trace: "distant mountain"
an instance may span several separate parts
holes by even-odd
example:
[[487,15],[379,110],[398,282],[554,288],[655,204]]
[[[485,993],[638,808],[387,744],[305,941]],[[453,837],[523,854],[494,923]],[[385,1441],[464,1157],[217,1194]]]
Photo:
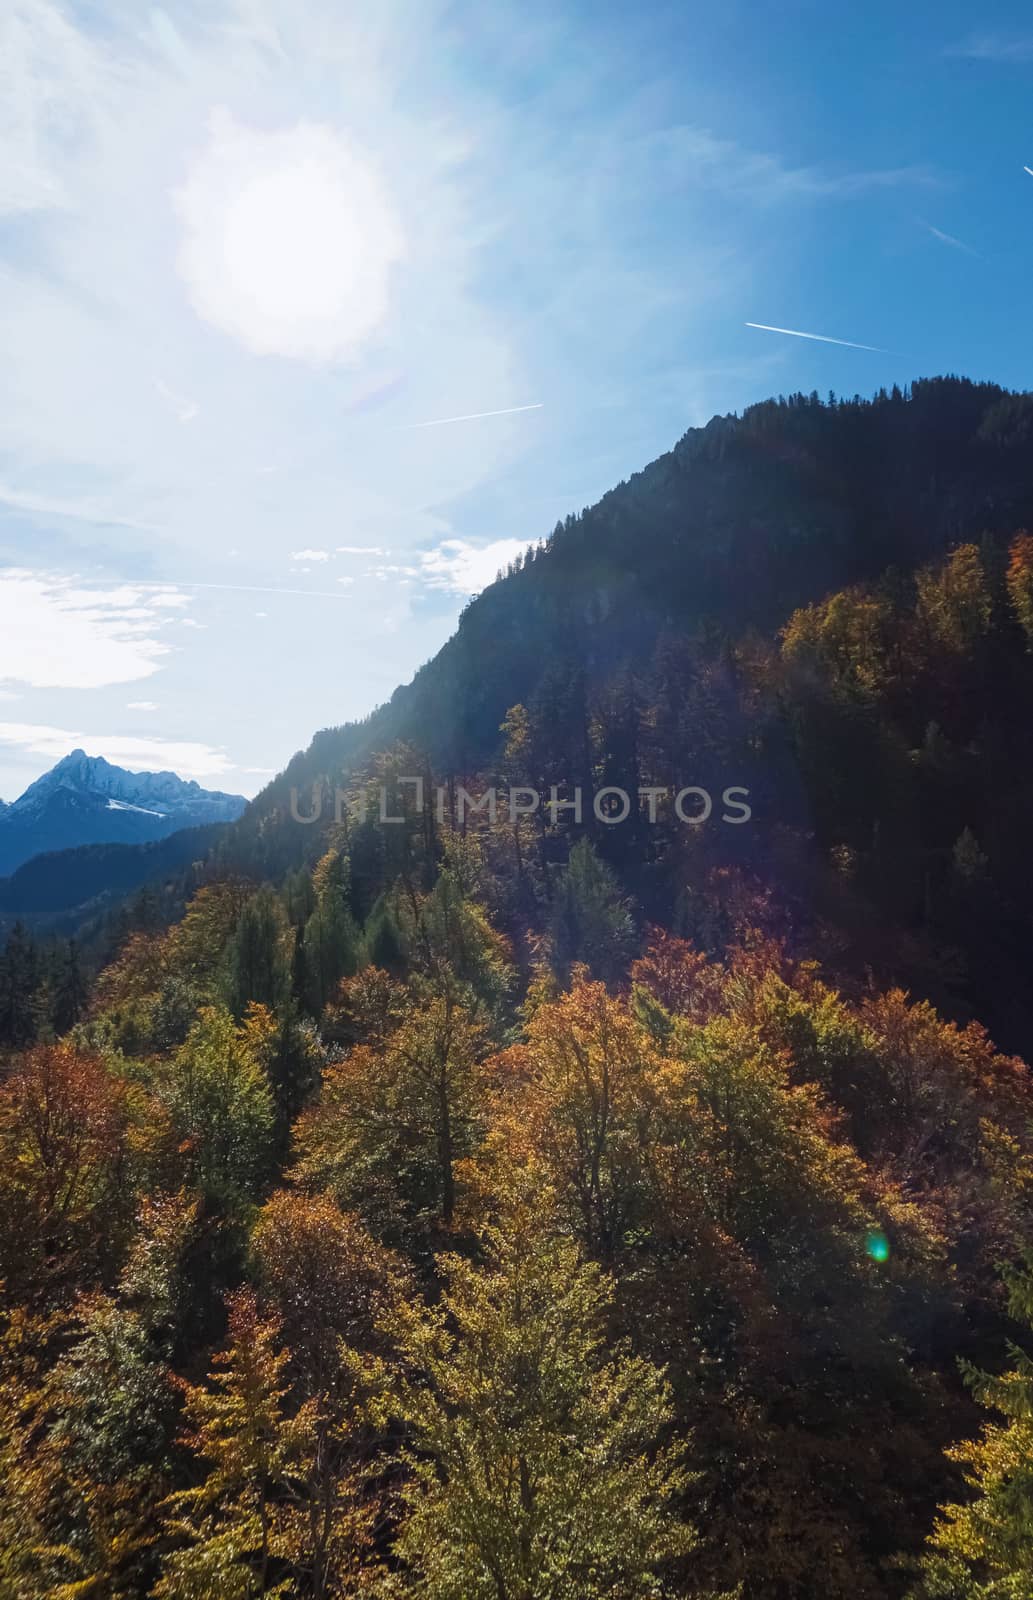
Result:
[[94,844],[137,844],[159,839],[184,829],[236,820],[248,804],[244,797],[202,789],[197,782],[182,779],[172,772],[132,773],[78,748],[32,785],[14,803],[0,806],[0,876],[8,875],[36,855]]

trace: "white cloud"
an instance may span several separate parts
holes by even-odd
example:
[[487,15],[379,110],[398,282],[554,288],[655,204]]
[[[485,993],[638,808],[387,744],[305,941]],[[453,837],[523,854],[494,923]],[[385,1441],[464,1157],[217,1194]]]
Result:
[[330,552],[319,549],[305,549],[291,552],[291,559],[295,561],[312,562],[325,562],[330,560]]
[[212,114],[208,147],[195,161],[174,202],[185,233],[177,264],[197,314],[256,353],[322,362],[352,358],[387,315],[390,272],[405,252],[402,231],[378,171],[354,141],[330,127],[305,122],[273,132],[242,125],[223,107]]
[[377,546],[351,546],[347,545],[336,547],[336,553],[347,555],[387,556],[391,553],[388,549]]
[[30,755],[44,758],[52,764],[76,748],[83,748],[88,755],[101,756],[115,764],[134,771],[170,769],[185,777],[201,781],[219,776],[232,769],[232,764],[222,750],[200,743],[109,734],[93,734],[77,730],[25,723],[0,722],[0,745],[10,746]]
[[[94,688],[146,678],[156,672],[170,648],[152,635],[162,623],[146,589],[125,585],[105,590],[77,587],[77,580],[14,568],[0,569],[0,683],[22,684],[36,688]],[[167,590],[165,604],[173,602]]]
[[341,576],[336,580],[339,585],[346,586],[350,586],[354,584],[354,578],[350,576]]
[[478,593],[495,581],[497,574],[526,549],[527,541],[515,539],[502,539],[485,546],[477,546],[460,539],[445,540],[434,550],[421,556],[420,575],[429,587],[446,590],[457,594],[472,595]]
[[159,706],[156,702],[144,700],[145,701],[139,701],[127,702],[126,710],[141,712],[154,712],[158,710]]

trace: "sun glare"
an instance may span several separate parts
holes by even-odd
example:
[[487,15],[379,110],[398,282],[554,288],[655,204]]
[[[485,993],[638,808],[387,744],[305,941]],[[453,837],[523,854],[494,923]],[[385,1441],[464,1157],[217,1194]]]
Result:
[[404,252],[401,229],[379,177],[369,158],[333,129],[304,124],[275,134],[244,128],[223,111],[213,118],[211,143],[176,196],[176,206],[185,231],[178,264],[194,309],[201,317],[256,352],[318,361],[348,359],[382,322],[388,310],[390,270]]

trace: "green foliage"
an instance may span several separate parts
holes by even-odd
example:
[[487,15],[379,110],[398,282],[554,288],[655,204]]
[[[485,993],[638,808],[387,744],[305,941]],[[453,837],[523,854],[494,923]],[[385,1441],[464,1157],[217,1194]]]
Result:
[[566,869],[560,873],[554,887],[548,927],[551,966],[561,981],[568,981],[573,967],[582,962],[592,973],[606,981],[616,981],[627,964],[634,940],[634,928],[629,901],[621,895],[614,873],[602,862],[587,838],[581,838],[572,848]]
[[285,1412],[287,1352],[277,1346],[278,1325],[260,1317],[253,1294],[242,1290],[229,1303],[230,1346],[218,1356],[210,1387],[188,1386],[185,1391],[186,1442],[208,1470],[198,1487],[178,1491],[168,1500],[166,1528],[176,1545],[164,1559],[162,1576],[153,1591],[156,1600],[248,1600],[260,1596],[287,1596],[292,1588],[285,1573],[290,1544],[273,1495],[302,1475],[310,1421],[307,1411],[291,1418]]
[[266,1064],[273,1031],[267,1014],[259,1007],[253,1008],[242,1026],[237,1026],[228,1011],[203,1007],[187,1038],[163,1072],[156,1089],[166,1107],[189,1179],[215,1202],[235,1213],[255,1197],[259,1183],[268,1173],[272,1147],[274,1107]]
[[692,1548],[695,1535],[678,1518],[672,1503],[688,1486],[683,1449],[663,1443],[671,1418],[670,1396],[662,1374],[639,1357],[607,1351],[604,1332],[612,1289],[597,1269],[580,1265],[572,1248],[531,1222],[515,1237],[489,1236],[482,1268],[452,1256],[438,1264],[448,1284],[439,1309],[411,1315],[403,1348],[417,1375],[403,1390],[402,1409],[410,1430],[409,1465],[414,1476],[403,1492],[407,1512],[395,1550],[413,1574],[416,1591],[432,1600],[610,1600],[670,1593],[665,1577]]
[[306,1001],[313,1013],[320,1015],[341,978],[354,972],[358,962],[359,934],[348,904],[349,880],[347,860],[332,850],[319,864],[313,877],[314,908],[305,923],[303,945]]
[[[931,1538],[915,1600],[1022,1600],[1033,1592],[1033,1359],[1014,1344],[1010,1348],[1012,1368],[997,1378],[966,1366],[965,1374],[978,1399],[1006,1420],[987,1423],[979,1439],[954,1447],[948,1454],[963,1467],[972,1496],[967,1502],[943,1505]],[[1033,1279],[1027,1270],[1009,1277],[1011,1313],[1027,1329],[1033,1329]]]
[[326,1070],[319,1102],[304,1112],[296,1127],[294,1177],[305,1185],[329,1189],[344,1207],[360,1209],[376,1229],[393,1238],[438,1219],[450,1225],[456,1208],[456,1164],[473,1151],[480,1119],[478,1064],[485,1051],[484,1033],[467,1008],[448,991],[442,996],[422,996],[384,1039],[356,1047]]
[[289,1003],[292,984],[293,937],[280,901],[268,886],[263,886],[244,905],[226,952],[226,984],[228,1005],[234,1016],[241,1019],[251,1003],[262,1005],[279,1017],[284,1013]]
[[244,1600],[307,1593],[324,1600],[369,1591],[378,1566],[371,1540],[375,1503],[367,1493],[364,1473],[349,1455],[344,1462],[330,1448],[358,1424],[341,1421],[325,1427],[318,1399],[297,1402],[290,1392],[290,1351],[282,1345],[280,1321],[261,1314],[254,1294],[245,1288],[228,1297],[229,1343],[216,1357],[208,1386],[184,1385],[184,1411],[187,1427],[183,1442],[207,1473],[197,1486],[175,1492],[167,1501],[165,1528],[171,1544],[153,1594],[156,1600]]

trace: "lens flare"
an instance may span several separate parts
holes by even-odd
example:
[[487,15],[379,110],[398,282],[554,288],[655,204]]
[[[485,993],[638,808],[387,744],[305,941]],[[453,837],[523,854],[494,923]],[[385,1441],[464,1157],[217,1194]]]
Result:
[[878,1230],[874,1230],[867,1235],[866,1242],[866,1251],[870,1258],[881,1263],[888,1260],[890,1253],[889,1241],[884,1233]]

